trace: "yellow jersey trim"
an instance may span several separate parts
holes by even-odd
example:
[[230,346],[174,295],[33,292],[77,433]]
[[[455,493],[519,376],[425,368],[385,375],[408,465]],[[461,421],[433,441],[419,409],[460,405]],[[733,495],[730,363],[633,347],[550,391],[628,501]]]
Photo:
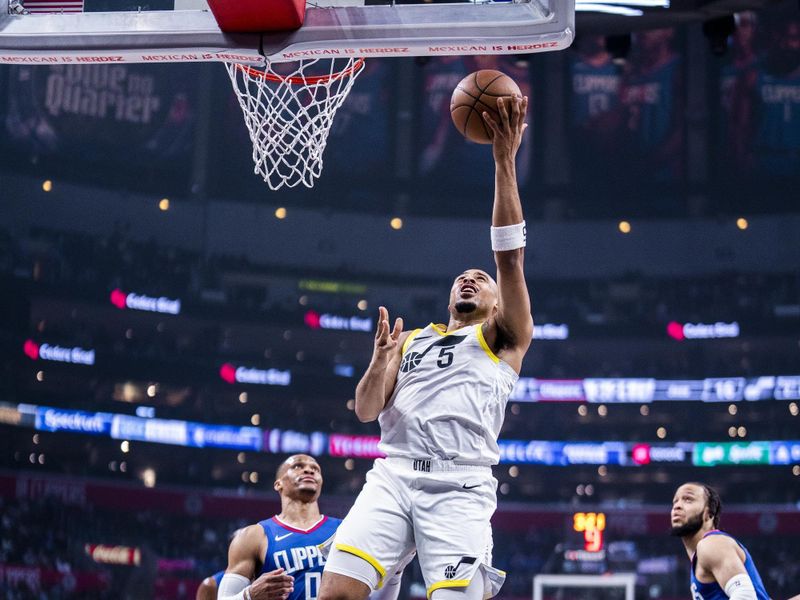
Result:
[[477,338],[481,346],[486,353],[492,361],[496,364],[500,362],[500,358],[495,355],[488,345],[483,334],[482,325],[476,326],[476,332]]
[[402,347],[402,354],[406,354],[405,353],[408,347],[412,341],[423,329],[414,329],[409,335],[406,339]]
[[363,551],[348,545],[337,543],[334,545],[338,550],[352,554],[364,560],[374,567],[380,576],[377,588],[378,590],[382,587],[386,573],[385,569],[382,566],[375,558]]
[[471,580],[467,579],[462,579],[460,580],[446,580],[435,583],[428,588],[427,593],[427,598],[430,599],[433,592],[438,589],[447,588],[455,588],[466,587],[470,584]]
[[434,330],[437,333],[441,336],[444,337],[455,334],[466,329],[472,325],[469,325],[450,332],[447,332],[447,326],[443,324],[438,324],[430,323],[430,325]]

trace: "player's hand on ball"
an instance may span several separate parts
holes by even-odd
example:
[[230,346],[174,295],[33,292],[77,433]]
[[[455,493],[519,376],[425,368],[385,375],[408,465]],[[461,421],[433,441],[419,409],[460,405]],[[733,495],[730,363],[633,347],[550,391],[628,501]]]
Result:
[[501,97],[497,99],[497,105],[499,116],[499,121],[495,119],[487,112],[483,112],[483,117],[492,134],[493,153],[496,160],[500,160],[515,157],[521,143],[523,134],[527,126],[525,119],[528,103],[528,97],[513,96],[515,97]]
[[382,306],[379,309],[378,322],[373,355],[373,361],[385,362],[388,361],[399,342],[398,341],[403,329],[403,322],[402,318],[396,318],[393,329],[390,330],[389,317],[387,309]]
[[250,595],[253,600],[286,600],[293,590],[293,586],[294,578],[285,573],[284,569],[280,568],[263,574],[250,585]]

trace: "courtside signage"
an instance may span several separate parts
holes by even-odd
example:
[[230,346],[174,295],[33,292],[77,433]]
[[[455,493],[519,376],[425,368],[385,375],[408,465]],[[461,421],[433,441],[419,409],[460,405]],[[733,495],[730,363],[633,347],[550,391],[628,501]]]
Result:
[[740,465],[765,465],[770,464],[770,442],[734,443],[708,443],[700,442],[695,445],[693,456],[693,464],[697,466]]
[[510,401],[525,402],[572,401],[598,403],[613,403],[667,401],[735,402],[743,400],[800,400],[800,376],[774,376],[770,375],[750,378],[734,377],[718,377],[695,380],[659,380],[647,378],[598,378],[563,380],[554,380],[520,377],[510,397]]
[[176,315],[180,313],[181,309],[181,300],[168,298],[163,296],[157,297],[150,296],[133,292],[126,293],[119,289],[114,289],[110,294],[110,303],[120,309],[127,309],[166,314]]
[[540,325],[536,324],[534,325],[532,338],[536,340],[565,340],[569,338],[569,326],[566,324],[561,324],[545,323]]
[[608,464],[617,465],[626,464],[626,447],[624,443],[612,442],[590,443],[572,443],[541,441],[509,441],[499,440],[498,444],[500,452],[501,462],[512,462],[549,465],[572,465],[579,464],[602,465]]
[[[94,413],[23,404],[18,404],[14,410],[34,417],[28,424],[16,423],[42,431],[64,431],[107,436],[112,439],[121,439],[191,447],[210,447],[286,454],[305,453],[315,456],[325,455],[346,458],[376,458],[384,455],[378,450],[379,437],[272,429],[265,429],[148,418],[109,413]],[[500,463],[533,464],[563,466],[580,464],[599,465],[642,466],[654,463],[680,463],[692,458],[692,463],[697,466],[736,465],[786,465],[800,462],[800,440],[719,443],[711,442],[686,442],[673,445],[665,444],[610,442],[577,442],[530,440],[498,440]],[[0,403],[0,409],[11,409],[15,407]]]
[[549,380],[520,377],[512,392],[510,400],[533,402],[558,401],[582,401],[586,400],[582,379],[570,380]]
[[357,295],[367,293],[367,285],[347,282],[326,280],[313,280],[307,279],[298,281],[298,289],[316,292],[339,294],[353,294]]
[[35,429],[49,432],[66,431],[97,435],[110,435],[114,416],[109,413],[94,413],[72,410],[61,410],[53,408],[47,408],[37,407],[35,413]]
[[290,454],[301,453],[317,456],[324,454],[327,449],[327,436],[321,432],[306,433],[289,430],[272,429],[263,431],[263,440],[262,447],[265,452]]
[[23,352],[32,360],[43,360],[73,364],[90,365],[94,365],[96,353],[94,349],[86,349],[79,347],[66,347],[45,343],[40,344],[28,339],[23,345]]
[[95,562],[107,564],[138,566],[141,561],[141,552],[139,548],[124,546],[118,546],[102,544],[84,544],[85,551]]
[[800,463],[800,442],[770,442],[770,464],[777,465],[783,465]]
[[304,322],[309,328],[314,329],[347,330],[354,331],[371,332],[373,327],[373,318],[353,316],[347,316],[325,313],[321,314],[315,311],[309,309],[304,316]]
[[556,443],[547,441],[511,441],[499,440],[500,460],[502,462],[553,465],[557,464],[557,457],[560,451],[560,447]]
[[189,422],[189,435],[190,445],[194,447],[208,447],[258,451],[262,449],[262,432],[260,428],[254,427],[242,427],[215,425],[203,425]]
[[740,328],[739,323],[735,321],[728,323],[724,322],[706,323],[681,323],[674,321],[667,324],[666,332],[668,336],[678,341],[688,340],[703,339],[737,338],[740,334]]
[[584,380],[584,386],[587,402],[650,402],[654,397],[656,386],[656,380],[648,378],[639,379],[629,378],[618,378],[600,379],[593,378]]
[[328,441],[328,455],[338,457],[375,458],[386,456],[377,448],[381,438],[377,436],[364,436],[337,434],[330,434]]
[[774,394],[775,399],[780,400],[789,400],[800,399],[800,376],[778,376],[776,379]]
[[680,446],[655,446],[645,443],[634,444],[630,451],[631,459],[634,465],[642,466],[654,463],[681,463],[685,462],[689,451],[685,448]]
[[225,363],[220,367],[219,374],[221,379],[229,384],[242,383],[242,384],[265,385],[288,386],[291,384],[291,370],[280,370],[272,368],[266,370],[250,367],[240,366],[236,366],[230,363]]

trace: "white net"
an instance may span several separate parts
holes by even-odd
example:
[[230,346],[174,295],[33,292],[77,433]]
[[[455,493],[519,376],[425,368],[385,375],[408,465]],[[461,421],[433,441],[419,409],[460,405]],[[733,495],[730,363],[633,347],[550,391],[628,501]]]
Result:
[[272,190],[303,184],[310,188],[321,173],[323,164],[322,157],[335,113],[344,101],[359,73],[363,70],[364,60],[359,58],[300,60],[295,63],[268,63],[258,69],[235,63],[226,63],[253,145],[254,172],[260,175]]

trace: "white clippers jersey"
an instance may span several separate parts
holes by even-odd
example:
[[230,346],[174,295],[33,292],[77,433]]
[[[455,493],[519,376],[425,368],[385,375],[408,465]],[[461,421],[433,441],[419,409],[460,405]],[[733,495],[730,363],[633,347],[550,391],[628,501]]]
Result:
[[485,341],[480,325],[473,325],[445,334],[445,327],[431,324],[423,329],[413,331],[404,344],[402,360],[393,394],[379,418],[381,430],[380,450],[390,457],[449,459],[468,464],[491,465],[499,463],[499,452],[497,441],[504,418],[506,402],[518,378],[516,372],[506,363],[495,356]]

